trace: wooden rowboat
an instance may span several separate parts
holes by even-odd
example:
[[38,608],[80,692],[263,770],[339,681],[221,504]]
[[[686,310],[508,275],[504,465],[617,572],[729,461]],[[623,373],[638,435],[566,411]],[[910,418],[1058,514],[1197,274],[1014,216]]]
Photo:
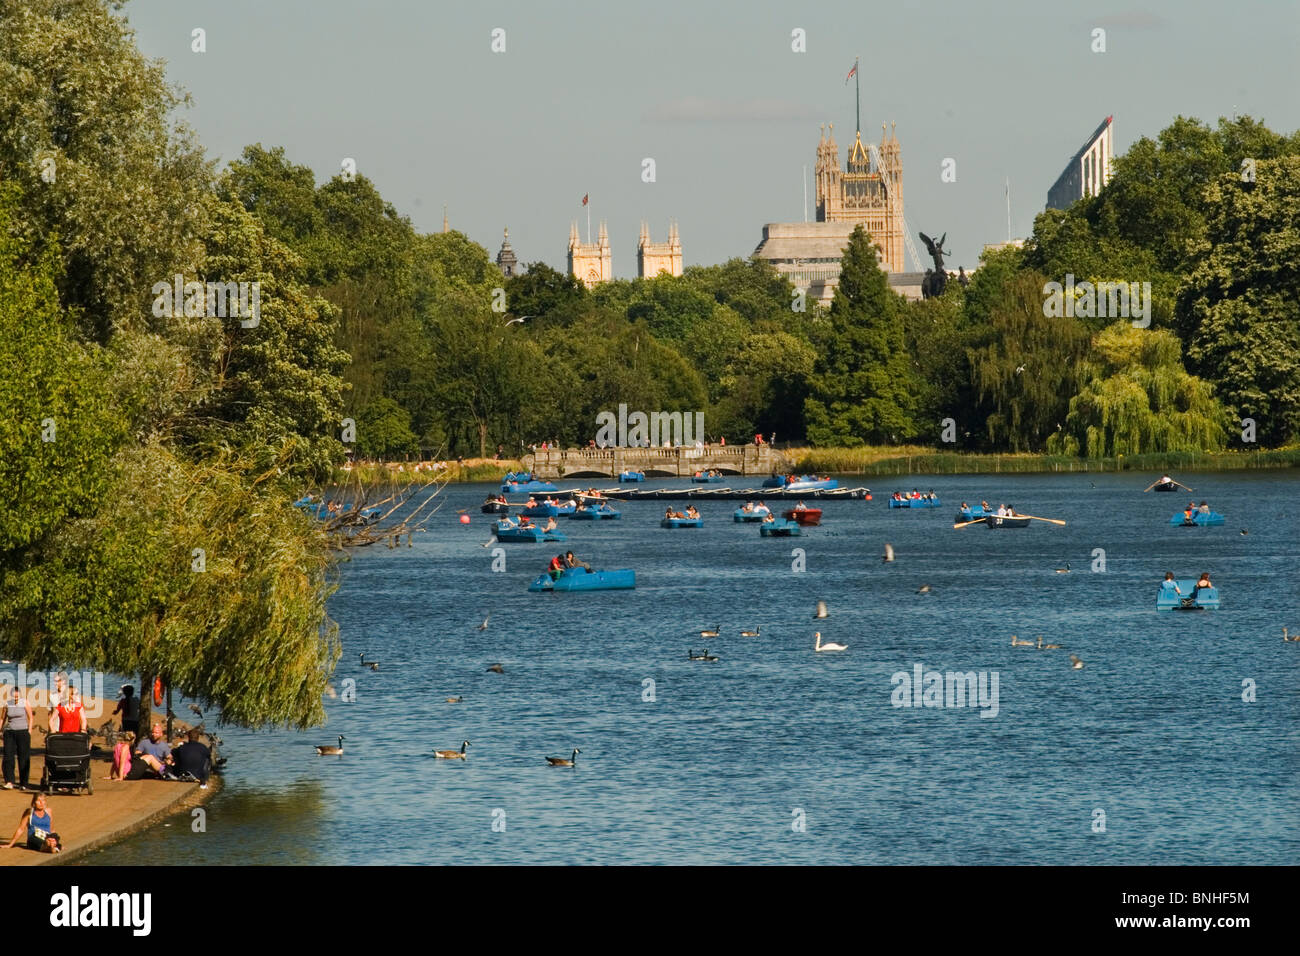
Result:
[[822,515],[822,509],[814,508],[795,508],[783,512],[782,515],[786,520],[792,520],[802,526],[814,526],[819,525]]

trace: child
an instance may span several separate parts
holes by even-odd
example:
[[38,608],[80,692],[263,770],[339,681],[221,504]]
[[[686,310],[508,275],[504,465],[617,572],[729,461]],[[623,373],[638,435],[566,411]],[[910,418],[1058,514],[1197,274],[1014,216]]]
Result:
[[113,780],[124,780],[131,769],[131,753],[136,734],[128,732],[118,740],[114,748],[110,773],[106,779]]

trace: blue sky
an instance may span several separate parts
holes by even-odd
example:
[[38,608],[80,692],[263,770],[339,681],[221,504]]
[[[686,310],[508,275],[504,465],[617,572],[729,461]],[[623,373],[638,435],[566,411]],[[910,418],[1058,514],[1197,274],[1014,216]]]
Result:
[[[1142,135],[1154,136],[1179,113],[1214,123],[1220,115],[1251,114],[1282,133],[1300,127],[1296,56],[1300,46],[1300,4],[1295,0],[1118,4],[925,2],[653,3],[500,0],[490,5],[400,0],[132,0],[124,9],[145,55],[166,59],[169,78],[194,96],[186,117],[213,156],[231,160],[250,142],[281,146],[325,181],[347,156],[420,231],[440,230],[445,202],[452,225],[495,253],[506,225],[519,258],[564,267],[570,221],[587,230],[581,196],[590,192],[593,221],[608,219],[616,275],[632,276],[640,221],[662,242],[670,218],[679,222],[686,264],[710,264],[753,253],[764,223],[803,219],[803,166],[808,166],[810,218],[814,154],[821,122],[834,122],[842,160],[853,137],[854,92],[844,75],[861,56],[863,137],[879,141],[881,122],[896,122],[904,166],[905,213],[911,233],[948,234],[949,266],[974,265],[984,244],[1007,238],[1004,180],[1011,178],[1012,234],[1027,235],[1052,183],[1089,133],[1113,113],[1117,155]],[[940,182],[941,163],[956,160],[957,182]],[[190,51],[194,28],[206,30],[206,53]],[[1092,53],[1092,31],[1106,30],[1106,53]],[[655,160],[656,182],[642,183],[642,160]],[[493,29],[505,29],[505,53],[491,51]],[[791,51],[794,29],[806,32],[806,53]]]

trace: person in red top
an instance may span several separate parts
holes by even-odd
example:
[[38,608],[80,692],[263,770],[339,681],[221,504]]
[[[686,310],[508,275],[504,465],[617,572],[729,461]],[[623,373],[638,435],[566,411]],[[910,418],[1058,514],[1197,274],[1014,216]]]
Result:
[[60,701],[56,708],[58,719],[57,733],[65,733],[86,732],[88,723],[79,694],[75,688],[71,688],[65,699]]
[[551,561],[548,567],[548,570],[553,580],[557,580],[562,574],[565,567],[565,563],[562,555],[557,555]]

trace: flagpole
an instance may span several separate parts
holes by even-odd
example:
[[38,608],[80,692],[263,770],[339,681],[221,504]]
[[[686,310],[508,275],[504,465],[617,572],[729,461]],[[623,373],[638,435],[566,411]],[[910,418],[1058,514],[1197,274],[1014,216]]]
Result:
[[591,218],[590,213],[591,212],[589,200],[589,193],[588,196],[588,201],[586,205],[587,209],[587,243],[589,246],[591,242],[590,235]]
[[860,57],[855,57],[854,77],[855,81],[856,117],[856,132],[860,138],[860,72],[858,69]]

